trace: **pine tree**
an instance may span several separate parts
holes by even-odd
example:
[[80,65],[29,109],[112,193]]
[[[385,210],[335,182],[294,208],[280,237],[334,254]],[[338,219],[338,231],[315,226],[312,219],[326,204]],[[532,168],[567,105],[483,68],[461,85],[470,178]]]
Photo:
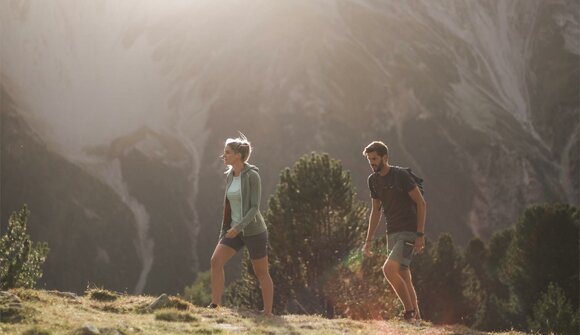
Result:
[[26,224],[30,213],[26,205],[22,209],[13,213],[10,217],[7,230],[0,240],[0,290],[19,287],[26,288],[31,288],[35,286],[37,281],[42,275],[41,267],[46,259],[49,250],[47,244],[42,242],[33,243],[27,233]]
[[491,239],[488,247],[484,242],[477,238],[470,241],[465,251],[465,259],[466,267],[465,271],[468,281],[468,285],[466,293],[475,304],[475,311],[473,315],[468,318],[468,324],[475,328],[488,331],[494,331],[510,329],[513,324],[509,321],[512,317],[509,301],[509,292],[508,287],[504,282],[503,275],[501,271],[505,258],[506,252],[511,242],[514,231],[510,229],[494,234]]
[[466,293],[475,303],[475,313],[469,317],[469,323],[475,328],[488,331],[496,331],[510,329],[513,324],[508,320],[512,317],[509,304],[509,291],[507,285],[501,281],[501,268],[505,258],[506,251],[510,245],[513,232],[512,230],[506,230],[493,235],[489,243],[489,247],[482,241],[477,238],[470,241],[465,251],[466,274],[471,274],[471,282]]
[[473,238],[468,244],[465,250],[465,263],[464,274],[467,280],[466,293],[474,303],[475,314],[469,315],[466,321],[469,325],[476,323],[480,317],[484,314],[489,290],[489,283],[490,281],[486,267],[489,256],[489,251],[483,241],[478,238]]
[[413,262],[415,266],[412,269],[420,308],[423,318],[435,323],[450,324],[467,322],[467,317],[473,314],[473,305],[465,294],[467,280],[464,270],[464,262],[462,254],[454,244],[450,234],[443,234],[439,238],[435,246],[429,249],[429,253],[416,258]]
[[[531,207],[525,211],[516,226],[512,242],[508,251],[506,263],[504,267],[511,291],[516,299],[518,314],[522,316],[518,322],[518,327],[525,327],[527,320],[532,317],[533,307],[541,296],[547,290],[550,283],[554,283],[561,288],[567,297],[579,297],[579,232],[579,213],[578,208],[567,204],[548,204]],[[574,310],[578,310],[578,299],[573,299],[571,303]]]
[[275,283],[276,299],[279,305],[286,309],[289,302],[298,311],[324,314],[332,317],[333,307],[328,295],[336,292],[325,292],[325,287],[335,274],[335,268],[348,254],[353,248],[360,248],[366,224],[366,205],[355,200],[355,193],[349,172],[345,171],[339,161],[332,159],[326,154],[313,153],[302,157],[292,167],[283,170],[275,194],[270,198],[269,207],[265,217],[269,226],[271,265],[271,272]]
[[578,334],[579,330],[579,313],[574,311],[569,301],[566,297],[563,290],[553,283],[550,283],[546,292],[542,295],[533,308],[533,316],[529,323],[529,327],[532,332],[538,332],[542,334]]
[[512,242],[514,234],[514,229],[507,229],[493,234],[489,242],[489,255],[486,268],[488,273],[489,281],[489,289],[499,300],[508,301],[510,300],[510,295],[507,276],[505,272],[505,264],[507,261],[507,253]]

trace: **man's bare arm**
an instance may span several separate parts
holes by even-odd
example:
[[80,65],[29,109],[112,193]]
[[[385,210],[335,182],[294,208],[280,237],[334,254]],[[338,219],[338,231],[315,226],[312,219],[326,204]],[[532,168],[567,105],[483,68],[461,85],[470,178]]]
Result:
[[[425,229],[426,213],[426,203],[418,187],[416,187],[408,193],[409,195],[416,204],[417,208],[417,232],[424,233]],[[425,244],[425,240],[423,236],[418,236],[416,240],[415,247],[415,252],[421,252]]]
[[381,217],[381,211],[380,213],[381,205],[381,201],[378,199],[372,199],[372,205],[371,212],[369,218],[369,224],[368,228],[367,235],[363,248],[364,252],[367,256],[371,254],[370,250],[371,244],[373,238]]

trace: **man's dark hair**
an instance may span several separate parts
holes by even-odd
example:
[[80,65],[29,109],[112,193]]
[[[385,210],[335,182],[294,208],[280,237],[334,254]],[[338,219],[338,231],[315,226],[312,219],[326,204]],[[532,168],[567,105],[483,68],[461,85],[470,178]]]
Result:
[[363,156],[366,156],[368,153],[375,152],[380,156],[383,157],[386,155],[388,158],[388,148],[386,144],[385,144],[381,141],[373,141],[368,146],[367,145],[363,151]]

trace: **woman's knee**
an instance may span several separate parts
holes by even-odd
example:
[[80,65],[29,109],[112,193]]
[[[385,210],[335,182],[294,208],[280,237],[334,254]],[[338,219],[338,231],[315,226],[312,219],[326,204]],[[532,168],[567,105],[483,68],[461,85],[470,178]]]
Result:
[[260,280],[267,279],[270,277],[268,266],[267,262],[264,264],[254,264],[253,268],[255,276]]
[[224,258],[214,255],[211,258],[210,265],[212,269],[216,269],[223,268],[225,264],[225,263],[223,259]]
[[255,274],[259,282],[261,282],[265,281],[270,280],[270,275],[268,271],[266,270],[267,271],[255,272]]
[[398,274],[399,274],[399,264],[392,262],[386,262],[383,266],[383,272],[384,274],[387,278],[392,277]]

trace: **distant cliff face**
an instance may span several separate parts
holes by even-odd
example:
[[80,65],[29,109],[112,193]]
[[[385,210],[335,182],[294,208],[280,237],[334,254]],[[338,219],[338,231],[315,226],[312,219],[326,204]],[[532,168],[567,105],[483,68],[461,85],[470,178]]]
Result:
[[[191,185],[185,182],[190,167],[187,161],[169,161],[173,157],[183,157],[183,146],[155,135],[145,128],[114,141],[108,148],[92,148],[92,154],[99,159],[80,166],[72,163],[60,154],[49,149],[16,112],[12,98],[3,90],[1,97],[2,102],[1,125],[2,140],[0,149],[2,186],[1,191],[1,229],[5,230],[10,213],[26,203],[31,210],[29,228],[33,239],[48,242],[50,250],[42,283],[50,288],[81,292],[91,283],[121,291],[157,292],[178,291],[193,280],[198,269],[198,259],[191,247],[193,240],[192,215],[187,205]],[[142,153],[145,148],[152,149],[158,156]]]
[[45,287],[81,292],[90,284],[105,285],[119,291],[127,290],[136,284],[140,271],[139,256],[133,242],[137,234],[131,212],[111,189],[56,153],[49,149],[17,113],[11,97],[1,90],[0,98],[2,102],[0,129],[2,136],[0,145],[1,209],[1,231],[5,232],[10,214],[26,203],[32,211],[27,226],[33,240],[48,242],[50,250],[44,269],[44,275],[40,282]]
[[[225,139],[242,130],[256,146],[251,161],[260,166],[264,189],[263,209],[276,184],[279,171],[310,151],[327,151],[351,171],[361,200],[369,199],[365,180],[370,170],[360,151],[373,139],[382,139],[390,146],[392,164],[409,166],[425,179],[429,236],[449,231],[458,242],[465,243],[474,236],[488,238],[493,232],[513,225],[524,208],[535,203],[561,201],[579,204],[579,75],[580,33],[577,2],[524,0],[491,2],[421,1],[359,1],[198,2],[163,5],[158,1],[88,4],[61,1],[61,6],[16,1],[0,5],[3,32],[0,70],[8,98],[2,100],[1,222],[6,222],[7,210],[27,201],[32,209],[35,234],[58,246],[80,244],[92,250],[67,263],[59,256],[46,266],[66,274],[46,273],[47,285],[66,289],[71,272],[80,279],[106,281],[114,271],[120,284],[134,292],[176,292],[192,280],[199,269],[206,269],[217,238],[223,198],[223,166],[218,159]],[[90,265],[132,263],[121,272],[110,268],[101,279],[79,268],[82,261]],[[66,220],[73,232],[90,229],[91,234],[67,234],[68,239],[56,238]],[[25,140],[34,150],[14,152],[8,149]],[[57,176],[70,169],[78,172],[64,174],[74,182],[65,182]],[[78,187],[84,183],[99,185],[95,192]],[[64,219],[79,211],[73,223]],[[43,208],[36,215],[33,201]],[[30,185],[14,180],[35,180]],[[116,251],[126,256],[111,257]]]

